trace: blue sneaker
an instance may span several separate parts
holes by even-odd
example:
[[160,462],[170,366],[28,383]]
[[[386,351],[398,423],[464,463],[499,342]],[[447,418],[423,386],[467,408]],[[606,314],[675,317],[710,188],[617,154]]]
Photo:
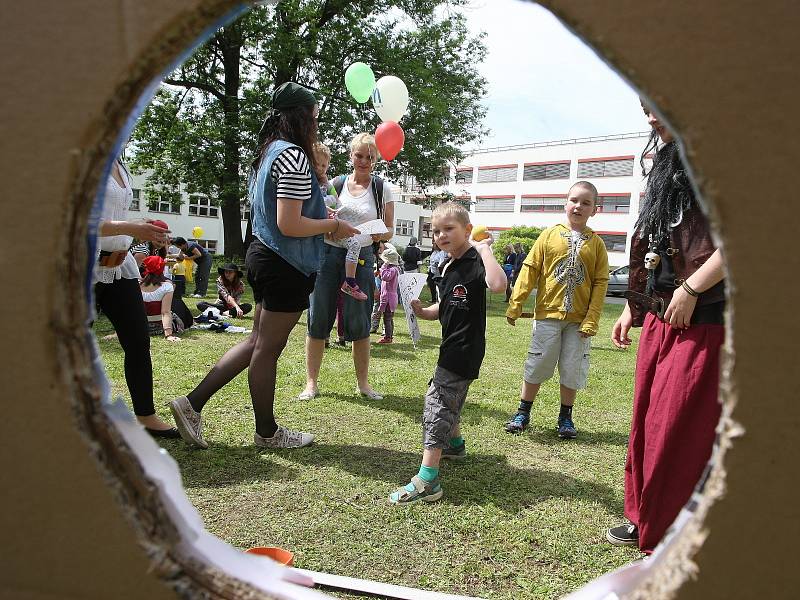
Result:
[[564,439],[575,439],[577,436],[577,431],[571,418],[565,418],[559,420],[557,429],[558,433],[558,437]]
[[529,414],[519,411],[505,424],[505,431],[514,434],[520,434],[527,428],[530,418]]

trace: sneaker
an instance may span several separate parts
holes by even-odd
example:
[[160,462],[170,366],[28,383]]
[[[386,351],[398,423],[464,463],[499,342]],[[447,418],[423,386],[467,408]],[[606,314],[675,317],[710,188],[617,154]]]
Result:
[[577,436],[577,431],[571,418],[566,418],[562,420],[559,420],[557,429],[558,433],[558,437],[564,439],[575,439]]
[[440,499],[443,495],[443,491],[438,478],[430,482],[425,481],[416,474],[407,485],[399,488],[389,496],[389,502],[395,505],[404,504],[410,504],[421,500],[425,502],[433,502]]
[[195,293],[196,294],[192,294],[191,298],[203,298],[206,296],[204,295],[203,295]]
[[530,419],[530,415],[519,411],[505,424],[505,430],[510,433],[519,434],[523,432],[528,426]]
[[256,433],[254,435],[254,442],[256,446],[264,448],[298,448],[310,445],[314,440],[314,435],[307,433],[291,430],[279,425],[273,437],[263,437]]
[[208,448],[208,443],[202,438],[202,431],[203,427],[201,414],[194,410],[186,396],[182,396],[169,403],[170,409],[181,437],[186,443],[192,446],[203,449]]
[[375,343],[380,344],[392,344],[393,342],[392,338],[389,338],[384,336],[379,340]]
[[606,537],[607,541],[614,545],[621,546],[638,546],[639,538],[637,525],[629,524],[624,524],[608,529],[606,533]]
[[368,298],[366,294],[360,289],[358,285],[350,286],[346,281],[341,285],[340,291],[352,297],[356,300],[360,301],[364,301]]
[[463,460],[466,456],[466,447],[464,442],[461,445],[455,448],[449,446],[442,450],[441,459],[450,460]]

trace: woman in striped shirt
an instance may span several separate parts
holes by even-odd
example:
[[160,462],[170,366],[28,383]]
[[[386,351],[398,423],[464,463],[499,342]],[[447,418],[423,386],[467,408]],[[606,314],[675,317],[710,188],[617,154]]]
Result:
[[339,240],[359,233],[357,229],[338,219],[329,219],[313,169],[313,145],[317,138],[317,104],[312,92],[297,84],[290,82],[277,87],[273,95],[272,112],[261,128],[257,157],[252,166],[249,190],[252,212],[254,238],[248,249],[246,260],[248,282],[253,291],[256,304],[252,334],[225,354],[195,389],[170,403],[183,440],[195,446],[205,448],[200,411],[213,394],[246,368],[255,417],[254,443],[258,446],[272,448],[295,448],[309,445],[314,435],[284,428],[276,423],[273,410],[277,363],[291,331],[309,304],[308,296],[313,291],[325,233]]

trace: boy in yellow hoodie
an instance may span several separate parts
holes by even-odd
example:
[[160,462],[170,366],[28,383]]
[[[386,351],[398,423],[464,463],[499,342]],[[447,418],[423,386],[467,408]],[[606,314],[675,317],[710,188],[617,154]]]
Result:
[[590,338],[596,334],[608,284],[608,257],[604,242],[585,223],[596,213],[598,193],[594,184],[580,180],[569,189],[565,206],[567,223],[551,227],[542,232],[521,267],[506,314],[507,322],[512,326],[522,313],[523,304],[533,290],[537,289],[534,331],[524,370],[520,405],[517,412],[505,426],[508,433],[522,433],[529,423],[531,407],[542,383],[552,377],[557,363],[559,368],[561,408],[558,420],[558,434],[560,438],[573,439],[578,435],[572,419],[572,410],[577,390],[586,387],[589,366]]

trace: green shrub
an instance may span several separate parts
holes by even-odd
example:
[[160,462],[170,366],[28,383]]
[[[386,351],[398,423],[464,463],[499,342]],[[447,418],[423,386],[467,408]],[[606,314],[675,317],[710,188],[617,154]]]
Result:
[[494,255],[501,264],[505,257],[505,253],[504,249],[506,245],[518,243],[522,244],[525,252],[528,253],[536,240],[544,229],[544,228],[524,226],[515,226],[508,230],[502,231],[493,244]]

